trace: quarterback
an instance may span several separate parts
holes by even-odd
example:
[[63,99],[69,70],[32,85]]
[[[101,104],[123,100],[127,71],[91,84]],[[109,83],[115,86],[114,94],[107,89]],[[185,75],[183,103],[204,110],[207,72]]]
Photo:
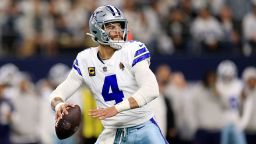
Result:
[[89,115],[102,121],[104,128],[96,143],[102,144],[119,143],[129,143],[156,144],[167,143],[155,121],[152,113],[148,108],[148,103],[158,97],[159,93],[159,88],[155,76],[149,67],[150,63],[150,53],[144,44],[138,41],[127,41],[127,20],[119,9],[114,6],[109,5],[98,7],[90,17],[89,24],[90,33],[87,34],[100,45],[99,46],[89,48],[79,53],[73,63],[73,67],[65,81],[58,86],[52,93],[50,96],[51,107],[56,111],[56,119],[59,120],[62,118],[62,114],[67,114],[67,106],[73,106],[73,104],[64,103],[75,91],[79,89],[83,82],[91,89],[97,104],[97,109],[91,110]]

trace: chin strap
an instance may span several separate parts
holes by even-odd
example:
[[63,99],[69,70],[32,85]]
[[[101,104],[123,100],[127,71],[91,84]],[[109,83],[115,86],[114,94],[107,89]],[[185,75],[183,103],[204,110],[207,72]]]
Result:
[[95,41],[98,42],[100,44],[104,45],[108,45],[113,48],[116,49],[121,49],[123,46],[125,42],[124,40],[120,40],[116,41],[110,39],[109,42],[110,43],[104,43],[97,40],[95,40],[95,36],[94,35],[90,33],[86,33],[86,35],[90,36],[94,42]]
[[86,33],[86,35],[90,36],[93,41],[97,41],[95,39],[95,36],[94,35],[90,33]]
[[85,34],[93,38],[94,38],[94,34],[93,36],[91,33],[87,33]]
[[110,43],[110,47],[112,47],[116,49],[121,49],[123,47],[124,43],[124,41],[120,42],[112,42]]

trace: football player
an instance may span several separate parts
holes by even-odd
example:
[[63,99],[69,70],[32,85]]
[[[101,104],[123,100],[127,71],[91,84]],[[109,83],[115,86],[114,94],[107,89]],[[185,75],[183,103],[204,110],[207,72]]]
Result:
[[73,68],[65,81],[54,90],[50,96],[50,100],[52,107],[56,112],[56,119],[59,120],[62,118],[62,113],[67,115],[67,106],[73,106],[73,104],[64,103],[81,85],[83,82],[91,89],[97,104],[97,109],[90,111],[89,115],[95,118],[101,119],[105,129],[99,137],[96,143],[151,143],[155,143],[159,144],[163,143],[167,143],[155,121],[152,113],[148,108],[148,103],[158,97],[159,93],[159,88],[155,76],[149,67],[150,63],[150,53],[144,44],[138,41],[127,41],[127,20],[119,9],[114,6],[108,5],[104,6],[98,7],[91,16],[89,23],[90,32],[89,35],[100,45],[97,47],[91,47],[79,53],[73,64]]
[[241,94],[243,85],[241,81],[238,79],[237,74],[237,68],[234,62],[229,60],[225,60],[221,61],[217,68],[217,77],[216,88],[217,92],[221,99],[223,103],[224,112],[224,116],[223,121],[224,127],[221,132],[221,144],[231,143],[234,144],[246,144],[246,141],[243,132],[239,127],[240,119],[239,109],[241,101],[240,94]]

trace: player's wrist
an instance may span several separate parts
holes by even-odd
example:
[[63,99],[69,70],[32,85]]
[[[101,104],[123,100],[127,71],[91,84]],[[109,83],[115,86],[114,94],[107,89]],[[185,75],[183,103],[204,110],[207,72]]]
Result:
[[60,97],[54,97],[50,100],[51,104],[52,110],[55,111],[55,109],[57,105],[57,104],[62,103],[64,103],[63,99]]
[[130,107],[130,103],[129,103],[128,99],[125,99],[125,100],[115,105],[116,110],[119,112],[125,111],[131,109]]
[[57,112],[61,106],[65,104],[64,102],[59,102],[55,107],[54,109],[56,113]]

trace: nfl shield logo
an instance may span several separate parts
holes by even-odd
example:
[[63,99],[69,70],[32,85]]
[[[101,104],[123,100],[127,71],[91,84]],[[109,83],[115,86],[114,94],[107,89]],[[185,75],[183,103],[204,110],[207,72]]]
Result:
[[103,67],[103,71],[106,72],[107,71],[107,67]]

